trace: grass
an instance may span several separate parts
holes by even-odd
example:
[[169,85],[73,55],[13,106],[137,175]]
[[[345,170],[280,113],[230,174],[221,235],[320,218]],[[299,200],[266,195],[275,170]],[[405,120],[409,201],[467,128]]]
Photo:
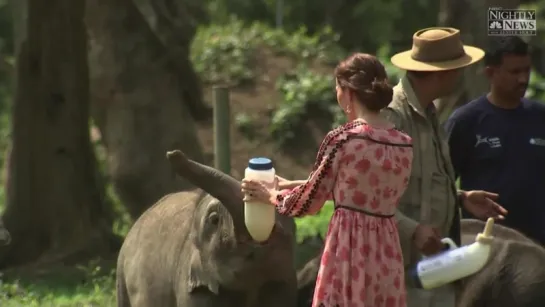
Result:
[[20,276],[16,279],[12,279],[8,276],[0,287],[0,306],[5,307],[92,307],[96,306],[105,307],[116,306],[115,285],[115,275],[113,270],[102,269],[99,265],[90,264],[88,267],[68,268],[60,268],[39,274],[34,273],[25,277]]

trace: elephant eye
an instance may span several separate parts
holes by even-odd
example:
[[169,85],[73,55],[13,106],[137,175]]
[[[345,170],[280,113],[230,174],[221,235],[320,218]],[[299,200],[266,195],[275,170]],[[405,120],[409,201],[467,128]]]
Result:
[[212,225],[217,226],[219,223],[220,218],[218,213],[216,212],[211,212],[210,214],[209,212],[208,218],[207,216],[208,222]]

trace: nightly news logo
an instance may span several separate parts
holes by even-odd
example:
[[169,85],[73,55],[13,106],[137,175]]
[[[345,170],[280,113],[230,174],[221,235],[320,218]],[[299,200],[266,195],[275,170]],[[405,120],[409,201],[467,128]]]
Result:
[[492,8],[488,10],[488,34],[496,36],[521,35],[536,35],[537,26],[536,25],[536,10],[504,10],[500,8]]

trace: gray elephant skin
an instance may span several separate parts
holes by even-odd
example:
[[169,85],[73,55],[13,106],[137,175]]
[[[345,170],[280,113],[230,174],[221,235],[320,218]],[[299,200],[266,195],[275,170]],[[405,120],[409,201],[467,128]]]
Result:
[[[493,229],[493,234],[495,238],[492,243],[491,255],[485,267],[477,273],[461,280],[459,293],[457,297],[457,306],[462,307],[541,307],[545,306],[545,249],[521,233],[513,229],[496,224]],[[476,235],[484,229],[485,222],[472,219],[464,219],[461,224],[462,234],[462,246],[473,243]]]
[[[545,249],[516,230],[496,224],[493,229],[494,238],[492,242],[491,255],[488,262],[482,270],[455,283],[457,287],[457,307],[545,307]],[[321,254],[307,263],[298,273],[299,307],[307,307],[311,306],[312,295],[319,266]],[[461,219],[462,245],[467,245],[473,243],[477,234],[483,231],[485,225],[483,221],[471,219]]]
[[295,307],[297,298],[297,280],[294,266],[295,226],[293,219],[277,214],[276,223],[270,238],[264,243],[258,243],[252,240],[244,224],[244,209],[239,181],[215,169],[192,161],[181,152],[177,150],[166,154],[175,172],[203,190],[199,191],[173,193],[162,198],[139,218],[130,230],[120,251],[117,266],[117,307]]

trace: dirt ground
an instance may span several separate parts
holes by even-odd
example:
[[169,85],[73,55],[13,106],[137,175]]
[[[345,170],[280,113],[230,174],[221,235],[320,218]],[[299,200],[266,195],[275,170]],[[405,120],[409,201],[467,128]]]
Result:
[[[280,150],[270,138],[269,127],[271,111],[278,105],[282,98],[276,87],[277,78],[296,67],[294,60],[284,57],[277,57],[266,51],[261,51],[256,61],[256,79],[254,84],[230,89],[231,113],[231,157],[232,175],[238,179],[242,178],[249,158],[257,156],[263,156],[271,158],[274,162],[277,174],[290,179],[303,179],[307,177],[312,167],[319,144],[326,132],[315,128],[310,136],[301,141],[300,145],[292,150]],[[198,134],[206,156],[208,164],[213,164],[213,128],[211,122],[198,124],[199,129]],[[251,140],[239,131],[235,124],[235,118],[238,113],[247,113],[254,119],[256,137]],[[320,65],[312,65],[313,70],[322,73],[331,73],[333,68]],[[212,87],[204,87],[205,101],[212,105]]]

